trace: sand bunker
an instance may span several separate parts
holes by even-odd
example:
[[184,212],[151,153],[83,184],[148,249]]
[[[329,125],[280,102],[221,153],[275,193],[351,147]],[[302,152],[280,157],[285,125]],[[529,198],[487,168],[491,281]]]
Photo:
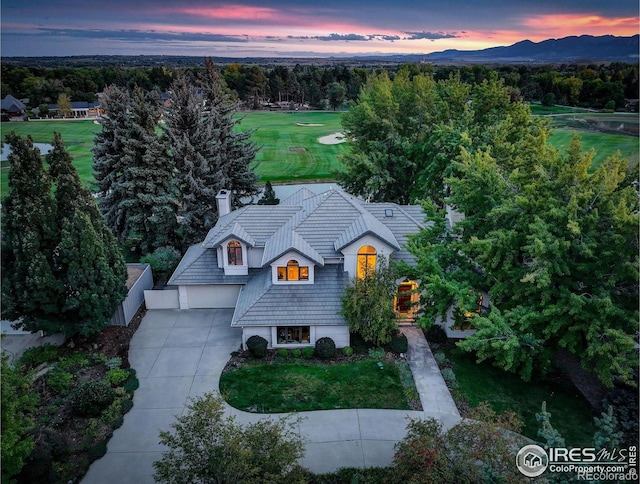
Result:
[[318,143],[325,144],[329,145],[334,144],[339,144],[347,141],[347,140],[343,132],[339,132],[329,135],[318,138]]
[[289,151],[294,152],[305,152],[306,150],[306,148],[302,147],[291,147],[290,146]]
[[300,126],[309,127],[320,127],[324,126],[324,124],[316,123],[306,123],[296,122],[296,125]]

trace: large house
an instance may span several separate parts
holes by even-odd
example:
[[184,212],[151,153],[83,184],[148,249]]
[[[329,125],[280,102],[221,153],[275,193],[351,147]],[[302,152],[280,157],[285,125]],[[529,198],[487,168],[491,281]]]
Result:
[[[190,247],[170,279],[168,284],[178,287],[180,308],[235,308],[231,325],[243,329],[242,345],[253,335],[264,336],[271,348],[313,346],[320,337],[331,337],[339,348],[349,345],[349,332],[341,311],[341,298],[350,280],[362,275],[363,271],[389,259],[413,262],[413,258],[405,247],[409,235],[416,233],[423,227],[424,215],[420,206],[365,202],[337,188],[318,195],[304,188],[275,206],[251,205],[231,211],[231,192],[223,190],[218,195],[219,220],[201,243]],[[394,305],[400,319],[412,320],[418,298],[415,281],[400,279]]]

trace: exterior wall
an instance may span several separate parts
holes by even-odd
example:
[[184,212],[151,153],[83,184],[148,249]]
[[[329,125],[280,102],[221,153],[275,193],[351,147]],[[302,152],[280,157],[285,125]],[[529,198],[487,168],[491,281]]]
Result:
[[190,286],[180,286],[181,292],[185,292],[187,307],[183,307],[183,301],[181,296],[181,309],[212,308],[235,308],[238,297],[240,291],[241,285],[194,285]]
[[147,309],[180,309],[179,295],[179,291],[174,289],[175,290],[145,290],[144,293],[145,302]]
[[262,267],[262,260],[264,252],[264,248],[259,248],[251,247],[248,251],[248,264],[249,268],[258,268]]
[[260,336],[266,339],[268,343],[268,347],[271,348],[272,346],[272,340],[271,327],[259,326],[252,327],[246,326],[248,327],[243,327],[242,342],[242,347],[246,349],[246,343],[247,339],[254,335]]
[[[315,264],[311,261],[296,252],[290,251],[276,260],[271,264],[272,272],[272,284],[289,284],[293,285],[304,284],[314,284],[314,272]],[[279,281],[277,275],[277,266],[286,266],[288,261],[293,259],[297,261],[300,266],[309,266],[309,279],[305,281]]]
[[276,333],[277,329],[276,326],[249,326],[243,327],[243,333],[242,340],[243,348],[246,348],[246,340],[254,335],[258,335],[266,339],[268,343],[268,348],[272,349],[277,348],[294,348],[313,347],[318,339],[322,337],[329,337],[334,340],[337,348],[341,348],[350,345],[349,331],[347,326],[336,326],[310,325],[310,334],[311,344],[281,344],[273,343],[277,341]]
[[378,259],[376,260],[379,262],[381,256],[388,259],[395,250],[390,246],[376,237],[371,235],[366,235],[353,243],[343,248],[341,252],[344,254],[344,270],[349,273],[350,278],[356,278],[357,257],[358,250],[365,245],[373,246],[376,250]]

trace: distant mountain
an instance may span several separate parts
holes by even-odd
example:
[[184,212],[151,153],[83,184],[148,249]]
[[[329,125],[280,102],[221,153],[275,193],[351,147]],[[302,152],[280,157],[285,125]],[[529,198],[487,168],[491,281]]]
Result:
[[516,43],[510,46],[496,47],[473,51],[462,51],[454,49],[428,54],[426,60],[433,63],[564,63],[589,62],[638,62],[640,47],[639,35],[627,37],[618,37],[610,35],[598,36],[582,35],[542,41],[537,43],[527,40]]

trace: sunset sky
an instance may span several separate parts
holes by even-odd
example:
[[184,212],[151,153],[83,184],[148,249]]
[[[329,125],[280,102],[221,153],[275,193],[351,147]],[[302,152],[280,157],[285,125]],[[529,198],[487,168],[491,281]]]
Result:
[[419,0],[316,0],[173,1],[169,0],[1,0],[1,56],[57,56],[80,55],[176,55],[246,57],[314,57],[336,55],[411,53],[429,53],[448,49],[473,50],[512,44],[527,39],[536,42],[573,35],[606,35],[629,36],[639,33],[638,0],[453,0],[441,1]]

